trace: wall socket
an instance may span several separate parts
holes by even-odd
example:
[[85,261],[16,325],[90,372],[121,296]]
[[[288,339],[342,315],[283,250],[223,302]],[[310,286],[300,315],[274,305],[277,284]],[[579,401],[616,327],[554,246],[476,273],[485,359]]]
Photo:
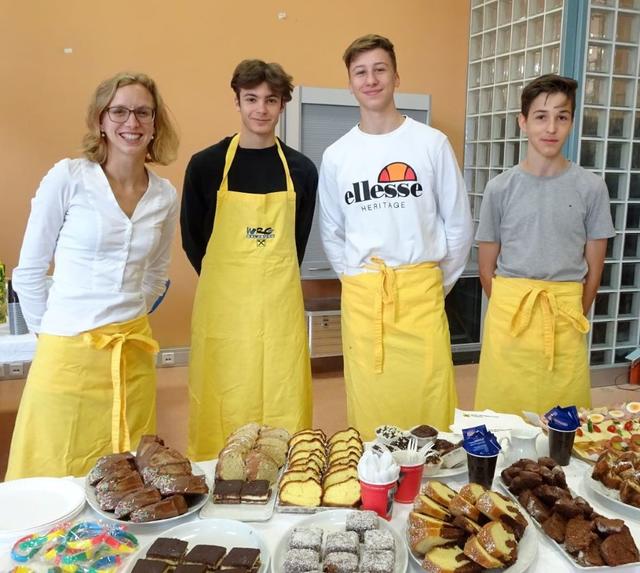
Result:
[[162,353],[161,351],[160,364],[162,366],[171,366],[175,365],[175,353],[171,351],[163,351]]
[[14,363],[9,363],[9,368],[8,366],[9,371],[8,375],[12,378],[18,378],[23,377],[24,371],[22,362],[16,362]]

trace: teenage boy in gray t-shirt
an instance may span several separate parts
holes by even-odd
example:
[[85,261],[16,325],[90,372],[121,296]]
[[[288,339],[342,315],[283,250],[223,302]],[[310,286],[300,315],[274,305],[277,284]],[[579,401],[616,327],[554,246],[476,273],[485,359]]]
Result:
[[519,124],[528,141],[526,158],[519,164],[490,181],[485,189],[476,238],[479,244],[479,270],[483,288],[490,300],[485,322],[475,402],[475,408],[520,414],[524,410],[543,413],[555,405],[589,406],[591,401],[588,359],[585,336],[590,326],[586,318],[599,286],[608,239],[615,235],[610,213],[607,189],[601,178],[567,160],[560,152],[572,128],[577,81],[549,73],[532,81],[522,91]]

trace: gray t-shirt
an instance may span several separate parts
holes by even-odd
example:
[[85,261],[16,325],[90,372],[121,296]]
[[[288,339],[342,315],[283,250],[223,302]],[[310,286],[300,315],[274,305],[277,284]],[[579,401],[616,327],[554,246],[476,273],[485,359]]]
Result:
[[546,177],[532,175],[517,165],[489,181],[485,188],[476,238],[478,242],[496,242],[501,244],[496,272],[498,276],[558,281],[583,281],[587,271],[584,249],[587,241],[612,237],[615,233],[611,217],[607,188],[602,178],[571,162],[567,169],[558,175]]

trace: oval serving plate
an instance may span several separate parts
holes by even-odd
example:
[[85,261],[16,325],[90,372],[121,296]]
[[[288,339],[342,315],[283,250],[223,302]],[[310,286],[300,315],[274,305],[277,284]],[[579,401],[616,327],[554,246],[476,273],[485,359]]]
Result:
[[187,516],[197,511],[205,505],[211,494],[212,488],[212,484],[211,479],[198,464],[191,462],[193,475],[205,475],[205,479],[210,493],[191,496],[184,496],[187,501],[188,509],[186,513],[169,518],[147,522],[135,523],[128,520],[119,519],[111,512],[105,511],[101,509],[95,494],[95,487],[90,485],[85,479],[85,490],[87,501],[94,511],[103,517],[111,521],[136,527],[153,526],[160,524],[167,524],[181,520]]

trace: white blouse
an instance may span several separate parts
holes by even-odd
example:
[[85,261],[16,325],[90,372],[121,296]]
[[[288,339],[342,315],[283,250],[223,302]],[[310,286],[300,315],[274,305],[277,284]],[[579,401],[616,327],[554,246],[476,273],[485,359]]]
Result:
[[[99,164],[85,159],[64,159],[56,164],[43,179],[33,200],[18,264],[12,276],[26,322],[32,332],[62,335],[72,335],[111,323],[130,320],[147,313],[157,298],[164,293],[173,238],[178,216],[178,203],[175,189],[168,180],[159,177],[148,169],[149,185],[130,218],[122,211]],[[47,290],[47,273],[52,260],[55,266],[51,288]]]

